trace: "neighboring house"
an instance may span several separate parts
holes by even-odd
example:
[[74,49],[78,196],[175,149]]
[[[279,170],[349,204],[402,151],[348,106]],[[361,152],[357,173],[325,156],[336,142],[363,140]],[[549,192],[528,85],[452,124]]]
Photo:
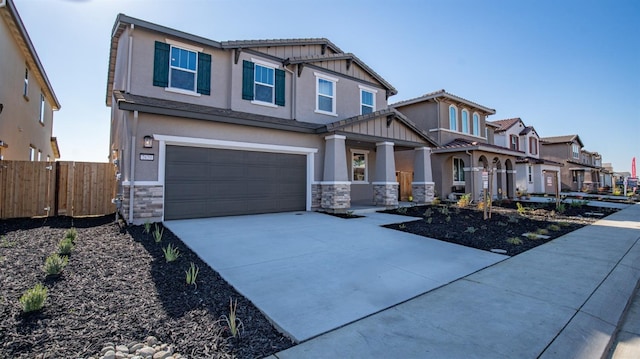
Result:
[[274,212],[316,210],[343,212],[355,205],[398,206],[397,172],[415,173],[411,191],[416,202],[430,202],[433,197],[430,154],[433,143],[426,133],[396,110],[387,108],[387,98],[397,93],[395,88],[353,54],[345,53],[327,39],[252,40],[218,42],[119,14],[112,32],[106,99],[107,106],[112,108],[110,145],[114,162],[117,166],[123,217],[133,222]]
[[505,148],[494,143],[494,131],[496,127],[486,120],[488,116],[495,114],[495,110],[486,107],[449,93],[443,89],[423,96],[390,105],[407,116],[418,128],[428,132],[437,145],[432,151],[432,169],[438,195],[442,198],[453,198],[462,193],[471,193],[474,200],[480,199],[483,193],[483,172],[491,173],[492,193],[494,198],[514,197],[516,192],[515,177],[515,163],[517,158],[525,155],[521,150]]
[[583,143],[578,135],[570,135],[541,138],[541,157],[545,159],[562,163],[564,165],[561,169],[561,185],[562,191],[594,191],[599,189],[604,180],[600,177],[605,171],[602,165],[602,159],[599,154],[590,152],[583,149]]
[[540,138],[537,132],[533,126],[526,126],[520,117],[489,122],[496,126],[494,138],[497,145],[515,150],[524,152],[524,155],[516,159],[516,191],[522,193],[542,193],[553,194],[560,191],[560,171],[563,164],[550,160],[540,158]]
[[60,110],[60,105],[28,34],[12,0],[0,0],[0,52],[1,56],[0,65],[0,159],[11,160],[52,161],[60,157],[59,149],[56,138],[52,137],[53,121],[53,111]]

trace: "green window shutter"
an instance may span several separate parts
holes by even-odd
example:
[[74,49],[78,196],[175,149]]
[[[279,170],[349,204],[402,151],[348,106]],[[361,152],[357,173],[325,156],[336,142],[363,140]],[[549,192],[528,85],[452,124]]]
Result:
[[198,53],[197,82],[197,92],[204,95],[210,95],[211,73],[211,55],[203,53]]
[[249,61],[243,60],[243,69],[242,92],[242,99],[249,100],[254,100],[254,63]]
[[170,44],[165,43],[156,41],[155,44],[154,62],[153,79],[153,86],[168,87],[169,71]]
[[276,68],[275,73],[275,104],[279,106],[285,106],[285,71]]

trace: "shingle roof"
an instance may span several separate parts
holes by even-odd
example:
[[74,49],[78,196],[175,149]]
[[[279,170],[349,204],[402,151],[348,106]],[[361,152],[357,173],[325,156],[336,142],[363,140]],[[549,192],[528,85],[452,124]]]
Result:
[[464,138],[457,138],[452,141],[436,148],[433,152],[450,152],[454,151],[473,150],[482,150],[488,152],[513,155],[516,156],[521,156],[525,153],[521,151],[517,151],[504,147],[487,143],[478,142],[469,140]]
[[540,158],[531,157],[527,156],[528,157],[521,157],[516,160],[516,163],[524,163],[541,164],[545,164],[559,166],[561,167],[565,165],[564,164],[554,161],[546,159]]
[[571,135],[555,136],[549,137],[545,137],[540,139],[541,143],[546,144],[569,143],[573,142],[577,140],[581,147],[584,145],[577,134],[576,134]]
[[389,105],[392,107],[399,107],[407,105],[421,102],[433,99],[442,97],[450,99],[454,101],[459,102],[483,111],[489,114],[495,114],[496,110],[481,105],[463,98],[447,92],[444,88],[412,99],[402,101]]
[[532,131],[536,131],[535,130],[533,126],[526,126],[520,133],[520,135],[525,135]]
[[488,121],[495,125],[497,125],[497,130],[496,128],[495,132],[503,132],[505,131],[517,123],[523,121],[519,118],[512,118],[508,119],[505,119],[493,121]]
[[343,53],[343,51],[328,39],[324,38],[294,38],[292,39],[273,39],[251,40],[234,40],[221,42],[222,48],[240,48],[261,47],[276,46],[299,45],[325,45],[333,51],[337,53]]

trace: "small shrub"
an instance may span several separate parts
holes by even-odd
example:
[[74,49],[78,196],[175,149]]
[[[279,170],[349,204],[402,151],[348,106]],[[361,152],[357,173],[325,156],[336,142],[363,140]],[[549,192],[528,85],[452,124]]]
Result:
[[397,213],[402,214],[406,214],[408,210],[408,207],[400,207],[396,209]]
[[145,220],[144,227],[144,231],[143,231],[145,234],[149,234],[151,230],[151,223],[147,220],[146,222]]
[[445,219],[446,222],[450,222],[451,221],[451,217],[449,216],[448,215]]
[[186,282],[188,285],[192,285],[197,286],[196,284],[196,280],[199,273],[199,267],[198,267],[192,262],[191,261],[190,267],[186,272],[185,270],[186,276]]
[[56,252],[46,258],[43,270],[48,276],[52,276],[59,275],[68,263],[68,257],[64,256],[59,256]]
[[430,217],[426,219],[426,221],[429,225],[430,224],[433,222],[433,218],[431,217]]
[[10,241],[6,239],[6,236],[1,236],[0,239],[0,247],[5,248],[9,248],[14,247],[16,243],[14,241]]
[[70,255],[72,251],[74,248],[73,241],[68,237],[66,237],[60,241],[58,247],[58,253],[65,256]]
[[540,228],[536,230],[536,233],[540,235],[548,235],[549,232],[550,231],[544,228]]
[[433,214],[433,210],[431,208],[427,208],[424,213],[423,216],[426,218],[428,218],[432,216]]
[[551,231],[558,231],[562,228],[560,226],[555,224],[552,224],[548,226],[547,229]]
[[436,197],[435,196],[431,203],[432,205],[436,205],[436,206],[440,204],[441,203],[440,198]]
[[244,329],[242,321],[237,317],[237,298],[234,302],[230,297],[230,307],[228,316],[224,315],[222,317],[228,328],[233,338],[239,337],[242,329]]
[[467,194],[465,194],[460,197],[457,202],[457,206],[461,208],[468,207],[471,202],[471,194],[469,193]]
[[72,227],[66,231],[65,234],[65,239],[69,239],[71,242],[75,242],[77,238],[78,233],[75,227]]
[[181,254],[179,250],[175,247],[173,247],[171,243],[164,248],[161,250],[163,250],[166,262],[172,262],[176,260]]
[[154,229],[153,236],[156,243],[160,243],[162,240],[164,229],[165,228],[160,229],[156,223],[154,226],[155,227]]
[[404,229],[406,228],[406,224],[405,223],[401,223],[399,226],[399,229]]
[[22,312],[27,313],[37,311],[43,308],[44,305],[47,298],[47,289],[41,284],[39,283],[32,288],[28,290],[20,297],[19,301],[22,307]]
[[466,227],[468,228],[464,231],[467,233],[468,233],[472,234],[476,232],[478,230],[474,227],[473,226],[469,227]]
[[449,210],[447,206],[440,206],[438,209],[438,211],[441,213],[439,214],[445,215],[449,215]]
[[507,243],[514,245],[521,245],[523,243],[522,239],[521,239],[517,237],[511,237],[511,238],[506,239]]
[[527,212],[527,208],[523,206],[520,202],[516,202],[517,212],[518,214],[523,215]]
[[528,233],[524,236],[527,238],[531,240],[536,240],[540,238],[534,233]]
[[566,227],[571,225],[570,224],[569,222],[568,222],[558,222],[558,225]]
[[556,210],[557,212],[562,214],[563,213],[566,211],[566,205],[563,203],[558,203],[556,206]]

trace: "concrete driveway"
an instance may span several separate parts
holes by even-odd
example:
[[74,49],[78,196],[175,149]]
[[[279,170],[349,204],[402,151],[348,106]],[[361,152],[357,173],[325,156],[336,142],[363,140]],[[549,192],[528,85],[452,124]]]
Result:
[[250,300],[281,330],[297,342],[304,341],[415,297],[508,258],[504,256],[384,228],[380,225],[408,221],[409,217],[370,212],[363,218],[343,219],[315,212],[291,212],[271,214],[168,221],[164,224],[236,289]]

